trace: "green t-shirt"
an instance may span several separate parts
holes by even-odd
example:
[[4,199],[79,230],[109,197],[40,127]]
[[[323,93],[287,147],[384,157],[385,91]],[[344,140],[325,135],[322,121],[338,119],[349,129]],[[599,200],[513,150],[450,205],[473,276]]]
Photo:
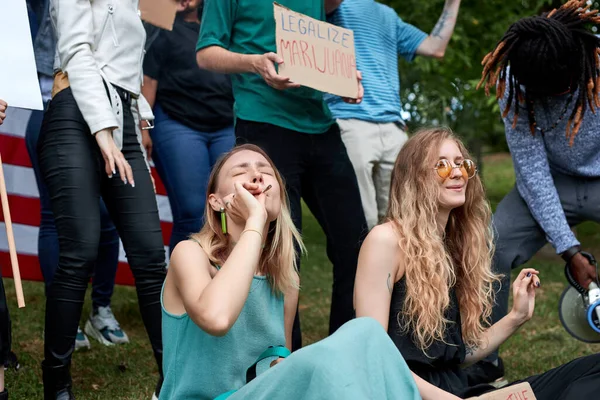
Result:
[[[235,100],[234,110],[237,118],[258,122],[268,123],[303,133],[325,133],[334,122],[329,110],[323,99],[322,92],[306,87],[281,91],[270,87],[260,75],[252,73],[232,74],[233,91]],[[262,54],[270,52],[276,52],[275,27],[273,0],[205,0],[199,39],[197,45],[197,51],[210,46],[216,45],[236,53],[247,54]],[[278,3],[295,11],[320,20],[325,20],[324,0],[279,0]]]

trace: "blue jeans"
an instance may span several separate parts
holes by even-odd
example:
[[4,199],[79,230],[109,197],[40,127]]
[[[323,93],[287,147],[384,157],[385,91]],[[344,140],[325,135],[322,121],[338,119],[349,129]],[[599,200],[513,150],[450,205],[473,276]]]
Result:
[[[37,149],[38,141],[44,114],[41,110],[33,112],[26,131],[26,144],[35,174],[38,187],[41,207],[41,217],[38,241],[38,258],[47,290],[54,277],[59,261],[59,242],[48,190],[41,177]],[[100,200],[101,226],[101,231],[97,262],[94,268],[92,283],[92,301],[94,307],[105,307],[110,305],[115,283],[115,277],[118,265],[119,249],[119,237],[117,231],[110,218],[107,210],[102,200]]]
[[170,241],[170,254],[178,242],[187,239],[190,234],[198,232],[202,228],[206,196],[206,190],[210,173],[217,159],[223,154],[231,150],[235,143],[235,138],[233,126],[214,132],[200,132],[170,118],[157,103],[154,110],[155,118],[155,127],[150,131],[153,144],[152,157],[158,173],[166,188],[173,216],[173,229]]

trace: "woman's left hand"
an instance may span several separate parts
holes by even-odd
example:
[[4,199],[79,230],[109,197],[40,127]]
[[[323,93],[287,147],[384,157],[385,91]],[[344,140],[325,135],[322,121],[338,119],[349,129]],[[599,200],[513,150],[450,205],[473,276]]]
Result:
[[540,287],[541,283],[538,277],[539,271],[531,268],[524,268],[519,274],[513,283],[513,306],[511,312],[520,326],[532,318],[534,312],[536,289]]
[[135,186],[132,169],[122,153],[114,143],[112,131],[111,129],[104,129],[95,133],[95,138],[101,151],[103,157],[105,161],[105,171],[109,178],[111,178],[115,175],[117,170],[118,170],[121,180],[126,184],[130,183],[133,188]]

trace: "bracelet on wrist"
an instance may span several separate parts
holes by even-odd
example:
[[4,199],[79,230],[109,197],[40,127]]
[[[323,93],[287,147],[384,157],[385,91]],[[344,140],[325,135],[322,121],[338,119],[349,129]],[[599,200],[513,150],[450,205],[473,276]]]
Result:
[[243,235],[246,232],[255,232],[260,235],[261,239],[261,243],[263,240],[263,234],[259,231],[255,229],[244,229],[242,232]]

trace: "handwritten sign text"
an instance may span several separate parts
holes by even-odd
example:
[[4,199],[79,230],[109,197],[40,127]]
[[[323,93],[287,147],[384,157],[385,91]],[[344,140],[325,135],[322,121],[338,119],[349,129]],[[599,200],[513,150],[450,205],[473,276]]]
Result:
[[279,68],[279,74],[289,77],[293,81],[318,90],[346,97],[356,98],[358,93],[358,85],[356,75],[356,62],[354,46],[354,36],[352,31],[320,21],[290,10],[275,3],[274,8],[274,14],[276,22],[277,53],[285,61]]

